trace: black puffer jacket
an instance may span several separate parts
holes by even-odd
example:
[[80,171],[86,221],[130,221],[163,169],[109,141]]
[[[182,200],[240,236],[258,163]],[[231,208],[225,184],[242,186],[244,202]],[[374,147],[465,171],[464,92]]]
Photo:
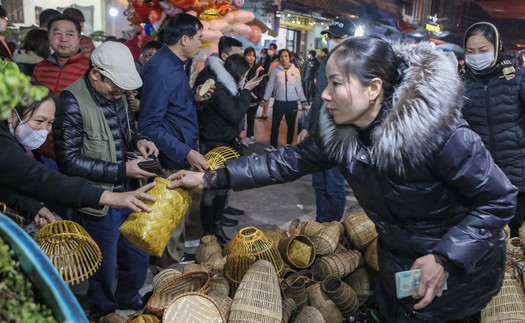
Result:
[[463,110],[463,114],[470,126],[482,139],[485,145],[492,155],[495,161],[515,186],[517,186],[520,192],[525,192],[525,68],[517,68],[513,78],[508,80],[504,77],[499,69],[487,76],[476,76],[468,69],[466,73],[466,96],[469,100]]
[[[252,155],[227,162],[225,173],[233,189],[244,189],[294,180],[304,175],[336,164],[351,186],[360,204],[375,224],[379,235],[379,249],[380,280],[390,295],[391,302],[398,302],[413,317],[431,322],[459,319],[479,312],[500,289],[505,266],[505,241],[501,230],[513,216],[516,200],[516,189],[496,165],[480,139],[460,117],[462,94],[461,80],[457,77],[456,66],[441,52],[435,50],[428,44],[398,46],[395,51],[408,62],[402,81],[396,88],[393,98],[383,105],[382,112],[369,131],[357,132],[353,126],[336,124],[325,109],[321,109],[319,131],[315,138],[311,136],[297,146],[261,156]],[[422,311],[413,311],[413,298],[397,300],[395,289],[395,273],[410,269],[415,260],[431,253],[443,256],[450,271],[447,290]]]
[[[85,179],[77,177],[69,177],[45,166],[34,159],[28,156],[23,148],[9,131],[8,125],[6,121],[0,121],[0,148],[2,152],[2,158],[0,158],[0,201],[8,203],[20,200],[22,196],[49,203],[54,203],[70,207],[78,208],[87,206],[95,208],[99,208],[99,201],[104,190],[95,186],[90,182]],[[41,204],[40,208],[31,210],[34,212],[38,211],[43,206]],[[33,205],[37,201],[31,201]],[[28,207],[32,207],[32,205],[25,205]]]
[[90,84],[86,73],[85,77],[87,86],[94,100],[98,101],[103,110],[105,118],[113,136],[116,148],[116,163],[108,161],[86,157],[82,155],[84,133],[82,115],[77,101],[73,94],[66,89],[59,94],[56,115],[53,128],[55,151],[57,158],[57,162],[62,173],[73,176],[80,176],[96,182],[115,184],[114,191],[128,191],[129,180],[126,174],[126,158],[125,153],[133,151],[136,147],[136,143],[141,139],[148,139],[136,131],[132,116],[127,117],[127,112],[121,100],[115,101],[107,100],[97,93]]
[[212,96],[209,100],[205,101],[202,108],[198,113],[200,141],[211,142],[221,142],[227,144],[234,142],[239,136],[243,120],[249,106],[251,99],[251,91],[244,89],[239,91],[238,85],[233,78],[225,69],[221,60],[210,56],[209,66],[208,67],[215,77],[217,81],[215,90]]

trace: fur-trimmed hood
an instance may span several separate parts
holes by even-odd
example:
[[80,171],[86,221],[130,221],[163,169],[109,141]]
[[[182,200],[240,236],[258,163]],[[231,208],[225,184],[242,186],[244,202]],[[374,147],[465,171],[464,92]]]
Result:
[[36,64],[45,59],[39,56],[34,52],[32,51],[21,50],[17,50],[13,55],[12,60],[17,63],[34,64]]
[[231,74],[224,68],[224,61],[217,56],[210,56],[208,59],[208,65],[211,70],[217,75],[217,81],[224,85],[229,91],[234,97],[238,94],[239,86],[235,81]]
[[[401,175],[424,162],[441,146],[446,138],[445,135],[455,128],[460,117],[463,98],[463,84],[458,76],[456,63],[446,53],[436,49],[429,43],[407,44],[394,46],[395,53],[405,63],[400,65],[401,80],[395,88],[392,98],[383,105],[391,105],[391,108],[383,119],[373,130],[371,153],[372,162],[382,171],[391,172]],[[358,150],[357,129],[350,125],[337,125],[326,109],[322,107],[319,119],[319,133],[321,145],[330,158],[342,163],[347,162],[353,159]]]

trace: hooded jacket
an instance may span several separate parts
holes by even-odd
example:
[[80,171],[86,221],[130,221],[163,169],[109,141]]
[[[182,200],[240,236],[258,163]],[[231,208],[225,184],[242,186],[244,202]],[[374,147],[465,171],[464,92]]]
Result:
[[217,146],[218,143],[230,144],[236,140],[240,133],[241,123],[243,121],[251,100],[251,91],[244,89],[239,91],[239,87],[230,73],[224,67],[224,63],[219,57],[211,56],[208,60],[209,75],[213,75],[216,82],[216,87],[212,97],[203,104],[202,108],[198,113],[200,140],[206,142],[214,142],[217,144],[209,146]]
[[36,54],[34,51],[29,51],[20,49],[14,52],[12,59],[15,63],[16,62],[22,72],[28,76],[32,76],[33,71],[36,65],[44,59]]
[[[469,99],[463,110],[463,114],[470,126],[481,138],[497,164],[509,178],[512,183],[517,186],[520,192],[525,192],[525,69],[512,66],[510,62],[500,59],[501,54],[498,50],[496,60],[486,73],[480,73],[473,70],[466,63],[462,72],[466,87],[465,96]],[[478,23],[491,25],[498,34],[497,30],[493,25],[486,23]],[[494,48],[499,49],[499,44],[494,44]]]
[[272,95],[276,101],[284,101],[289,102],[298,100],[302,102],[306,101],[306,100],[301,83],[301,77],[299,69],[292,64],[286,70],[280,63],[271,71],[264,95],[264,100],[268,100]]
[[[516,200],[516,189],[496,165],[480,139],[461,118],[462,84],[456,72],[456,65],[442,52],[434,49],[427,43],[395,46],[396,53],[405,63],[399,65],[402,76],[391,97],[385,100],[378,118],[366,129],[359,131],[352,125],[337,125],[325,109],[321,109],[318,135],[309,137],[297,146],[260,156],[252,155],[226,162],[227,185],[237,190],[291,181],[309,173],[337,165],[347,180],[360,204],[375,224],[379,235],[378,252],[381,282],[394,302],[406,309],[407,315],[431,322],[464,318],[479,312],[500,289],[505,266],[505,241],[501,230],[513,216]],[[415,260],[430,253],[441,255],[449,268],[448,289],[421,311],[413,311],[415,301],[411,298],[396,300],[395,273],[410,269]],[[219,179],[224,178],[219,172]]]

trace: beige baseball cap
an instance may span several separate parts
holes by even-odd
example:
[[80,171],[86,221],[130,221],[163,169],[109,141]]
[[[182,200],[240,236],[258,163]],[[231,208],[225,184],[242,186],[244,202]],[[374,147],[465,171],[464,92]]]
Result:
[[136,69],[132,55],[128,47],[119,42],[107,41],[97,47],[91,54],[91,61],[94,67],[103,75],[111,80],[115,85],[124,90],[134,90],[141,87],[143,83]]

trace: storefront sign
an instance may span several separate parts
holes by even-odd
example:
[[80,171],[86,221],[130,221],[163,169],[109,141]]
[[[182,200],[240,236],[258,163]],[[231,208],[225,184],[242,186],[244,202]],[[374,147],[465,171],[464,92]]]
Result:
[[291,14],[282,14],[280,20],[280,25],[283,26],[291,27],[295,29],[308,30],[313,30],[315,21],[313,18],[311,18],[303,16]]

